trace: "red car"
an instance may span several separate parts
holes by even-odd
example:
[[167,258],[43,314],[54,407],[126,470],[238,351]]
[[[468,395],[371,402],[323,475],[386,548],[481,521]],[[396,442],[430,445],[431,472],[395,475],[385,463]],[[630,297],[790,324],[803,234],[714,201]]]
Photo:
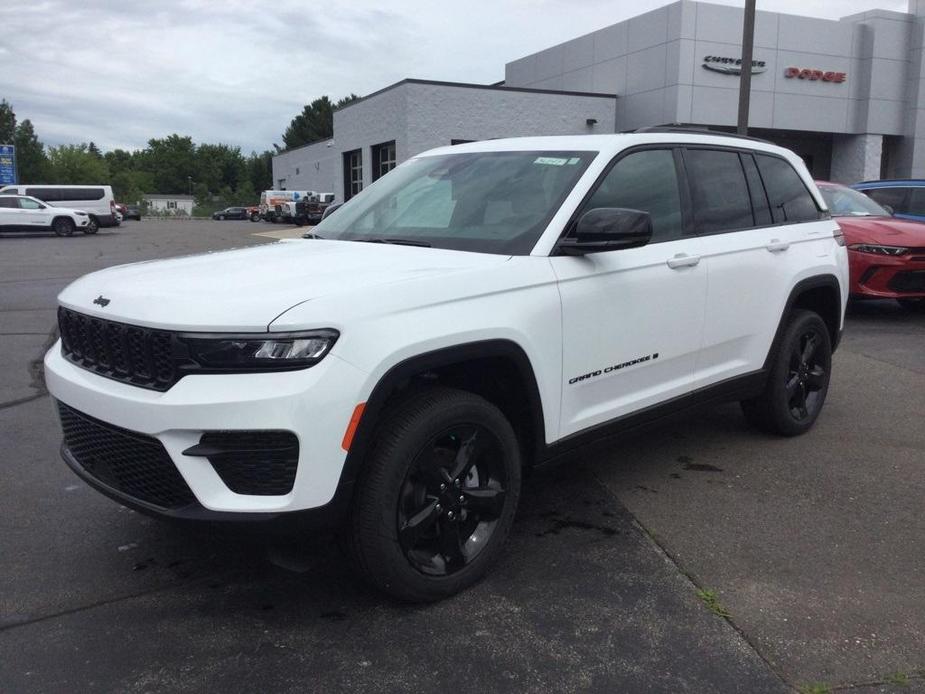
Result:
[[816,182],[833,217],[837,220],[843,232],[849,253],[851,297],[855,299],[894,299],[910,310],[925,311],[925,223],[894,218],[889,211],[862,193],[842,185],[826,182]]

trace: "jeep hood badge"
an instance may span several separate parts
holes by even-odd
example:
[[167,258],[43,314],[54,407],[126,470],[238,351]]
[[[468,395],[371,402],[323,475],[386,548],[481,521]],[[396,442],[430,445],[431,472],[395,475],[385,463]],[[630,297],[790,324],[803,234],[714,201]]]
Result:
[[106,306],[110,303],[110,299],[108,299],[100,295],[93,302],[93,304],[96,304],[102,307]]

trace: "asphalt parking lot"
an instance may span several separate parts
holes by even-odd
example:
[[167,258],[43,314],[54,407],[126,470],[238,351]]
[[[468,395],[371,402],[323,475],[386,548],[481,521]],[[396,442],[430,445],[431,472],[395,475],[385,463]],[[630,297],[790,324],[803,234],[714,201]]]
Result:
[[124,262],[274,241],[254,233],[295,234],[288,228],[245,222],[139,222],[90,237],[0,236],[0,691],[339,691],[775,692],[839,690],[925,692],[925,316],[909,315],[887,301],[852,307],[825,409],[813,432],[796,439],[774,439],[749,430],[735,405],[704,410],[627,438],[596,445],[529,479],[507,555],[493,573],[474,589],[437,605],[408,607],[387,601],[355,580],[335,547],[322,538],[265,541],[164,524],[126,510],[86,487],[58,458],[59,432],[37,363],[54,327],[55,296],[68,282],[86,272]]

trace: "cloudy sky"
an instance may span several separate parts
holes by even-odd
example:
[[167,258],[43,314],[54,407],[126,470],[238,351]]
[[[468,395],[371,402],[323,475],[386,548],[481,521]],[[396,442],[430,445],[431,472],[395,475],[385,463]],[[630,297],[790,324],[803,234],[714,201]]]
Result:
[[[267,3],[245,0],[31,0],[0,5],[0,97],[11,101],[19,119],[31,118],[46,145],[94,141],[103,148],[141,148],[149,138],[176,133],[191,135],[196,142],[222,142],[241,146],[245,152],[270,148],[304,104],[321,95],[367,94],[406,77],[482,83],[502,80],[505,62],[669,3],[665,0],[365,0],[338,1],[276,0]],[[905,11],[908,0],[758,0],[759,9],[834,18],[873,8]],[[745,0],[712,0],[741,7]]]

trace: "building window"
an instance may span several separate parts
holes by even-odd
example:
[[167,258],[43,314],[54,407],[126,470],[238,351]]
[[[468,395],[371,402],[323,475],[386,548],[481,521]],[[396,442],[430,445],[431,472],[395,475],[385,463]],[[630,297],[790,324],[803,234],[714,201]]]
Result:
[[177,209],[177,201],[172,200],[168,200],[166,205],[167,209]]
[[344,201],[348,200],[355,195],[362,191],[363,187],[362,154],[362,150],[354,150],[343,153],[344,171]]
[[298,167],[296,167],[295,172],[296,175],[299,175],[300,173],[300,168]]
[[278,179],[278,189],[281,190],[286,190],[286,179],[284,178],[280,178],[282,179]]
[[390,171],[396,166],[396,151],[395,140],[383,143],[372,146],[373,172],[373,180],[376,180]]

